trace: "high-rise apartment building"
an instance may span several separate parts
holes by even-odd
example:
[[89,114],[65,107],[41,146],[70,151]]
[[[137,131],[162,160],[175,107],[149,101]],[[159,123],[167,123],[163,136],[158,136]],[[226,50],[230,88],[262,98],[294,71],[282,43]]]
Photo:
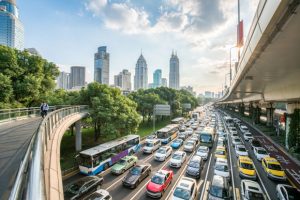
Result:
[[65,89],[66,90],[70,89],[70,73],[64,72],[62,71],[57,78],[57,88],[61,89]]
[[70,89],[81,87],[85,86],[85,67],[83,66],[73,66],[71,67],[70,82]]
[[160,69],[158,69],[154,71],[153,76],[153,88],[161,87],[162,85],[162,70]]
[[16,5],[16,0],[0,0],[0,45],[8,46],[14,48],[21,50],[25,49],[24,48],[24,29],[23,25],[19,19],[19,14],[18,9]]
[[98,82],[102,84],[106,84],[109,85],[109,58],[110,56],[108,52],[107,54],[107,47],[105,46],[101,46],[100,48],[99,46],[97,53],[95,53],[94,58],[94,81]]
[[137,61],[135,70],[134,83],[134,88],[135,90],[142,89],[147,89],[148,85],[148,73],[147,64],[145,59],[142,54],[141,54]]
[[168,85],[167,78],[162,78],[162,87],[168,87]]
[[175,89],[179,89],[180,87],[180,79],[179,64],[179,60],[177,54],[177,53],[172,52],[172,54],[170,59],[170,63],[169,80],[169,87]]
[[131,91],[131,73],[126,69],[123,70],[117,75],[114,76],[114,85],[121,88],[123,90],[127,91]]

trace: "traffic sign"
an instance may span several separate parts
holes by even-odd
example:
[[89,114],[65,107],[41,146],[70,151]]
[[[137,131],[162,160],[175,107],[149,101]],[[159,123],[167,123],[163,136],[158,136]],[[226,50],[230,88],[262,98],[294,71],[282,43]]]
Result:
[[169,116],[171,113],[171,109],[170,105],[169,105],[158,104],[154,105],[154,115],[160,115]]

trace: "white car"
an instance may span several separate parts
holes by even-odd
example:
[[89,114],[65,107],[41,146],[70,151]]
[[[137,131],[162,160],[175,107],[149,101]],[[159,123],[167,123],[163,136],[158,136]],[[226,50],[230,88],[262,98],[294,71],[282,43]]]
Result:
[[248,152],[245,147],[244,145],[235,145],[235,150],[237,158],[239,156],[248,156]]
[[172,167],[180,168],[185,161],[186,159],[186,153],[182,151],[176,151],[172,156],[169,163],[169,166]]
[[194,133],[191,138],[189,140],[195,141],[197,146],[198,143],[199,141],[198,135],[195,136]]
[[193,152],[196,146],[196,142],[192,140],[188,140],[184,145],[184,151],[191,152]]
[[186,126],[183,125],[179,127],[179,131],[182,132],[184,132],[186,130]]
[[232,140],[232,146],[235,147],[237,145],[242,145],[242,142],[240,138],[238,137],[234,138]]
[[256,159],[260,161],[265,157],[269,156],[269,153],[262,147],[257,147],[253,149],[255,157],[256,157]]
[[201,157],[202,157],[203,160],[207,160],[208,158],[209,152],[209,148],[205,146],[200,146],[197,151],[196,154],[197,155]]
[[297,189],[289,185],[283,184],[279,184],[276,186],[277,198],[277,199],[282,200],[291,200],[298,199],[299,196],[300,198],[300,190]]
[[255,197],[255,199],[259,199],[264,200],[265,198],[265,196],[260,186],[257,182],[251,180],[243,179],[241,181],[241,195],[243,200],[248,200],[253,199],[250,197]]
[[154,156],[154,159],[158,161],[165,161],[167,157],[169,157],[172,153],[172,148],[169,146],[162,146],[164,147],[160,147],[156,152]]
[[145,141],[146,142],[151,141],[149,140],[157,139],[157,135],[155,134],[150,134],[152,135],[148,135]]
[[253,139],[253,135],[249,132],[245,132],[247,133],[244,133],[244,137],[245,141],[248,141]]
[[249,130],[247,126],[243,125],[241,125],[240,128],[241,132],[244,133],[249,132]]
[[191,125],[191,127],[194,131],[195,130],[198,128],[198,125],[194,123],[194,124]]
[[237,135],[237,131],[235,127],[230,127],[229,130],[231,134],[236,133]]
[[179,181],[172,195],[171,200],[193,200],[196,198],[197,192],[197,184],[195,180],[191,178],[186,177],[182,177]]
[[237,133],[233,133],[232,135],[231,133],[231,137],[232,139],[235,138],[239,137]]
[[84,198],[83,200],[97,199],[98,200],[112,200],[112,196],[109,193],[109,192],[103,189],[100,189],[96,191]]
[[191,136],[193,133],[193,129],[191,128],[187,128],[185,132],[188,136]]
[[214,166],[214,174],[217,175],[224,177],[228,179],[230,179],[230,172],[227,160],[223,158],[217,158]]

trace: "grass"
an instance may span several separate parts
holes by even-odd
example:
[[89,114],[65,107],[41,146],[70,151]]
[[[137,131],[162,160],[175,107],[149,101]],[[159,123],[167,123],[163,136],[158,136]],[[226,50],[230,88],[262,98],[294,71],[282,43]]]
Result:
[[[75,132],[73,136],[72,136],[70,131],[66,131],[62,139],[61,144],[61,156],[60,154],[61,160],[60,158],[61,167],[62,171],[72,168],[76,166],[75,157],[78,152],[75,151]],[[115,138],[107,136],[105,137],[100,137],[96,143],[94,140],[94,129],[92,128],[82,128],[82,150],[87,149],[108,141],[115,139]],[[138,129],[137,134],[141,136],[141,137],[145,137],[153,132],[153,124],[152,120],[151,122],[146,121],[143,123],[141,123]],[[165,119],[165,120],[156,122],[156,130],[157,130],[167,125],[170,121],[169,119]]]

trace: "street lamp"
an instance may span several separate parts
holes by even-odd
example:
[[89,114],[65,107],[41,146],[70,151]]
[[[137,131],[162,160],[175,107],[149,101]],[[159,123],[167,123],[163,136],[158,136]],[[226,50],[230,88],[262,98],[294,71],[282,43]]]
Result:
[[236,48],[236,46],[232,47],[230,49],[230,73],[229,71],[230,75],[230,84],[231,86],[232,78],[232,74],[231,61],[231,50],[234,48]]

